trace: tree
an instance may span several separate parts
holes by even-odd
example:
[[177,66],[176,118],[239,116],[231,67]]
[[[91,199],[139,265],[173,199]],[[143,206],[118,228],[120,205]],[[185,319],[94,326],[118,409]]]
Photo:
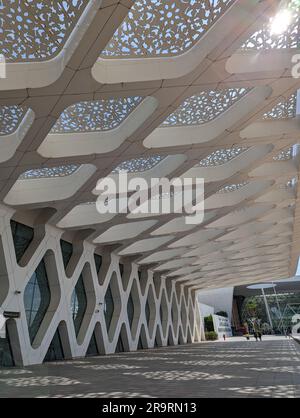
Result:
[[216,313],[216,315],[221,316],[227,318],[228,318],[228,313],[225,311],[220,311]]
[[207,332],[211,332],[214,331],[214,328],[212,315],[210,315],[204,318],[205,331]]

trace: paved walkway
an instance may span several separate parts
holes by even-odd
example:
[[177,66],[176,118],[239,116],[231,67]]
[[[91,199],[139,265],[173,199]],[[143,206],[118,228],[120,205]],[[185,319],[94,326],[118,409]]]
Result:
[[170,397],[174,398],[203,397],[300,397],[300,345],[283,337],[271,338],[265,337],[262,342],[249,341],[238,339],[224,342],[208,343],[171,347],[106,356],[59,363],[52,363],[21,369],[0,369],[0,397]]

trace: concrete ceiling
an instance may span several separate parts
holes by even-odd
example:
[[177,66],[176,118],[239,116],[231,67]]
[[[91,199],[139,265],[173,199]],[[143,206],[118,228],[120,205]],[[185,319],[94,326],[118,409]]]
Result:
[[[269,19],[276,13],[279,2],[275,0],[221,0],[213,9],[208,1],[202,2],[209,13],[207,18],[198,2],[174,1],[154,4],[148,1],[78,0],[76,6],[65,9],[62,2],[55,2],[59,7],[55,14],[47,9],[47,21],[42,24],[37,9],[34,21],[25,28],[19,18],[35,6],[20,1],[21,12],[4,12],[4,38],[1,47],[7,61],[7,77],[0,80],[0,197],[3,205],[15,211],[15,217],[35,223],[40,219],[65,230],[65,238],[76,239],[79,231],[101,251],[110,249],[121,256],[195,289],[221,287],[277,279],[294,275],[299,255],[300,211],[298,192],[300,126],[296,108],[300,79],[292,77],[292,57],[299,52],[299,20],[295,18],[287,35],[270,36]],[[99,214],[96,209],[95,188],[98,180],[111,174],[116,176],[119,167],[129,170],[131,177],[203,177],[205,181],[205,219],[200,225],[186,225],[181,214],[150,215]],[[16,22],[21,38],[10,38]],[[149,14],[149,23],[145,23],[145,9]]]

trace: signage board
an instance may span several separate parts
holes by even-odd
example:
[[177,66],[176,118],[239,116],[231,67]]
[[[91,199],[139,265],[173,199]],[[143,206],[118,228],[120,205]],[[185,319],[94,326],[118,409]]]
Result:
[[230,322],[228,318],[221,316],[217,315],[213,315],[213,319],[214,329],[215,331],[218,335],[219,339],[223,338],[224,333],[226,337],[232,337],[232,330]]

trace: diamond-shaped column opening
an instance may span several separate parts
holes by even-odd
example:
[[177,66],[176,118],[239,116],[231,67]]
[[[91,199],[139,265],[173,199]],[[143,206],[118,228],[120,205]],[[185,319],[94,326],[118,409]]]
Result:
[[120,262],[119,265],[119,270],[121,278],[122,279],[123,279],[124,271],[124,264]]
[[191,344],[192,342],[193,344],[193,340],[191,330],[189,326],[187,328],[187,343]]
[[80,238],[74,240],[74,243],[63,239],[60,240],[61,253],[62,255],[66,278],[72,278],[84,251],[83,240]]
[[196,307],[195,312],[195,342],[199,342],[203,340],[204,340],[204,331],[198,307]]
[[168,317],[168,306],[165,290],[163,290],[161,298],[160,309],[160,317],[162,328],[163,336],[165,339],[167,335]]
[[182,286],[180,283],[176,283],[175,285],[175,289],[178,302],[179,301],[181,296]]
[[[20,63],[49,61],[58,56],[67,42],[76,26],[88,3],[86,0],[82,0],[67,2],[60,0],[53,2],[30,2],[30,19],[28,18],[29,10],[29,6],[27,2],[16,1],[12,2],[4,3],[2,12],[3,14],[3,19],[2,23],[5,35],[1,41],[1,49],[10,62]],[[63,20],[60,16],[63,15]]]
[[9,284],[7,268],[5,260],[6,260],[4,247],[3,244],[3,239],[1,235],[0,238],[0,261],[1,259],[0,266],[0,307],[8,295],[9,288]]
[[158,325],[157,324],[156,330],[154,343],[154,347],[161,347],[163,344],[161,332],[160,326]]
[[172,291],[173,287],[172,283],[172,279],[168,279],[168,277],[165,281],[166,285],[167,296],[169,301],[171,300]]
[[61,296],[61,292],[58,278],[58,274],[55,261],[55,256],[51,250],[48,250],[38,265],[36,269],[32,274],[24,290],[24,308],[26,313],[26,317],[29,335],[30,340],[33,348],[38,348],[42,344],[44,336],[49,328],[59,304]]
[[187,324],[187,313],[184,298],[182,297],[181,299],[180,308],[181,322],[184,334],[186,334]]
[[13,367],[16,365],[22,365],[22,362],[20,354],[20,344],[18,336],[17,328],[16,323],[14,319],[7,319],[5,325],[5,338],[0,338],[0,369],[3,367]]
[[67,275],[67,268],[72,257],[73,253],[73,244],[69,242],[64,240],[60,240],[60,244],[63,261],[64,267],[66,273]]
[[119,263],[119,268],[122,285],[124,291],[127,291],[128,286],[131,280],[132,270],[132,264],[131,262],[127,262],[125,263]]
[[34,238],[34,230],[33,228],[15,221],[11,220],[10,224],[15,251],[16,259],[18,264],[23,266],[22,263],[22,259]]
[[147,349],[149,348],[148,343],[147,337],[146,334],[145,326],[146,325],[142,324],[140,332],[139,341],[138,339],[138,344],[137,348],[138,350]]
[[140,319],[141,313],[141,307],[140,296],[139,294],[137,285],[136,280],[133,280],[133,281],[127,304],[127,311],[129,323],[131,331],[132,338],[135,339]]
[[68,335],[67,326],[65,321],[61,321],[58,326],[54,334],[43,361],[45,362],[60,361],[67,359],[71,359],[72,357],[71,348],[69,339]]
[[177,333],[178,326],[179,320],[178,307],[176,299],[174,294],[172,299],[171,310],[171,314],[172,324],[174,331],[175,336]]
[[148,272],[148,270],[142,267],[139,267],[138,270],[139,283],[140,285],[141,293],[144,297],[147,286],[147,285],[149,281]]
[[122,303],[121,298],[119,285],[116,272],[113,273],[106,291],[104,301],[104,313],[107,331],[109,341],[112,342],[114,338],[115,333],[118,323],[120,319],[120,315],[122,307]]
[[101,355],[105,354],[105,348],[101,323],[97,322],[90,341],[89,346],[87,350],[86,356],[97,355]]
[[185,344],[186,342],[186,341],[183,334],[182,329],[182,327],[179,328],[178,344]]
[[99,355],[100,354],[98,348],[97,342],[96,339],[95,332],[93,332],[87,349],[86,356],[86,357],[90,357]]
[[161,277],[159,273],[154,273],[153,277],[153,281],[155,293],[157,298],[159,298],[161,286],[162,285],[162,281]]
[[156,322],[156,305],[155,301],[153,287],[151,283],[148,290],[148,293],[145,305],[145,312],[149,336],[152,340]]
[[121,352],[125,352],[130,351],[128,337],[125,324],[123,323],[121,327],[121,329],[118,338],[115,350],[116,353]]
[[175,345],[175,341],[174,336],[173,334],[171,325],[170,324],[168,331],[168,336],[167,343],[170,347],[171,346]]
[[[192,299],[189,299],[189,313],[188,317],[189,319],[190,329],[193,330],[195,325],[195,321],[194,308],[192,304]],[[193,300],[195,300],[195,295],[193,295]]]
[[78,343],[82,345],[87,331],[91,320],[94,314],[96,306],[96,301],[95,288],[94,290],[92,275],[89,263],[86,263],[81,274],[78,279],[73,292],[71,300],[71,306],[74,325],[75,331],[77,338]]
[[[111,261],[111,254],[109,251],[105,251],[100,255],[95,253],[94,255],[95,259],[95,265],[98,277],[98,282],[100,286],[103,286],[106,280],[108,272],[110,271]],[[101,257],[101,260],[100,259],[99,257]],[[101,266],[100,263],[100,261],[101,262]]]
[[99,278],[102,272],[103,261],[103,257],[100,254],[94,253],[94,258],[95,266],[98,278],[100,284],[100,278]]

